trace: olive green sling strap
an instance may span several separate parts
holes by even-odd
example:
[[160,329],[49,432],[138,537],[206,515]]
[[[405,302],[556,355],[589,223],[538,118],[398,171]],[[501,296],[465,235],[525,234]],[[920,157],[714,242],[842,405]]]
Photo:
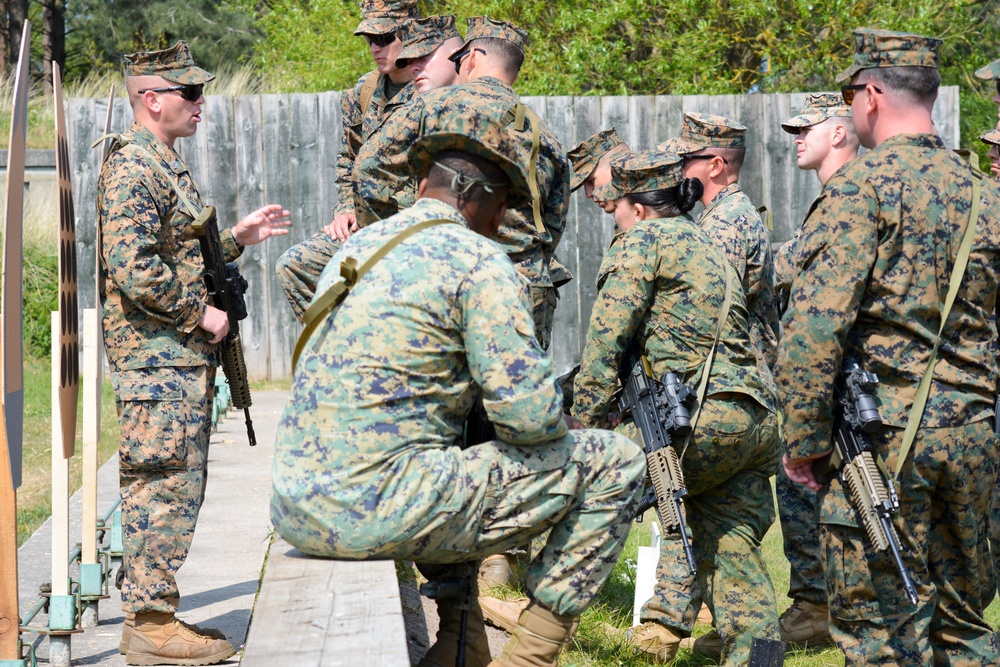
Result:
[[692,420],[691,429],[685,437],[679,458],[682,460],[689,444],[691,438],[696,430],[701,413],[714,360],[716,349],[731,308],[732,298],[732,275],[734,270],[728,260],[724,262],[726,273],[726,289],[723,303],[721,307],[713,343],[702,369],[701,376],[696,394],[697,398],[697,410]]
[[456,221],[444,219],[433,219],[414,224],[392,237],[363,264],[359,267],[355,258],[349,257],[341,262],[340,273],[343,278],[315,298],[303,315],[304,329],[297,340],[292,357],[292,368],[294,373],[298,359],[315,330],[344,298],[352,287],[377,263],[404,240],[425,229],[442,224],[460,224]]
[[965,231],[953,269],[948,291],[943,309],[938,333],[932,348],[927,368],[920,382],[917,393],[909,414],[893,478],[897,479],[910,450],[921,421],[930,389],[937,352],[946,321],[965,273],[975,234],[980,208],[981,174],[973,168],[973,193],[970,220]]
[[524,132],[526,128],[526,118],[531,124],[531,149],[528,167],[528,184],[531,197],[534,224],[538,234],[544,234],[546,230],[541,217],[541,205],[537,179],[537,164],[540,147],[540,132],[541,122],[535,112],[519,101],[515,106],[510,109],[501,120],[501,125],[512,124],[515,132]]

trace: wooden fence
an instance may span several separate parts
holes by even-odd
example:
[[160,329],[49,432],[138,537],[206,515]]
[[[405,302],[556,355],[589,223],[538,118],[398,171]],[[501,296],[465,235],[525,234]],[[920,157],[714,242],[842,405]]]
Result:
[[[214,204],[220,212],[220,224],[230,225],[264,203],[280,203],[291,211],[295,227],[290,235],[246,249],[241,268],[250,285],[247,297],[249,317],[241,324],[249,374],[256,379],[282,379],[290,376],[290,355],[300,328],[278,286],[274,273],[275,261],[286,248],[309,237],[329,221],[336,199],[335,170],[341,135],[340,93],[207,97],[201,126],[194,137],[178,140],[178,149],[198,182],[205,201]],[[713,113],[736,119],[750,128],[741,185],[757,205],[765,204],[774,214],[773,243],[789,239],[820,188],[814,173],[797,170],[792,139],[779,125],[801,107],[806,93],[709,96],[528,97],[524,99],[552,129],[567,150],[598,131],[614,126],[634,149],[648,149],[680,132],[683,110]],[[572,199],[566,231],[557,253],[576,278],[561,289],[551,350],[558,372],[568,370],[581,356],[588,320],[596,294],[595,279],[604,251],[612,236],[613,220],[578,193]],[[92,307],[95,302],[95,191],[99,168],[99,150],[89,147],[102,133],[108,101],[99,99],[71,99],[67,108],[77,227],[81,307]],[[942,88],[935,110],[936,124],[949,147],[959,146],[959,88]],[[115,101],[113,132],[126,131],[133,117],[124,99]]]

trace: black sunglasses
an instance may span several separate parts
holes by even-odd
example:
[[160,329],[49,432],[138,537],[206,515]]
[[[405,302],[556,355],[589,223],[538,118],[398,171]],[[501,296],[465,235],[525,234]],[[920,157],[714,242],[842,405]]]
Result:
[[394,30],[393,32],[381,34],[364,34],[364,37],[369,45],[374,45],[380,48],[384,48],[390,45],[396,38],[396,34]]
[[178,91],[184,99],[191,102],[195,102],[202,96],[204,84],[193,84],[191,85],[178,85],[169,87],[151,88],[138,91],[139,94],[143,94],[146,92],[152,92],[161,93]]
[[480,48],[473,48],[471,47],[452,54],[449,58],[454,64],[456,74],[460,72],[461,61],[474,50],[485,55],[486,51]]
[[[863,90],[870,84],[866,83],[859,84],[853,84],[841,87],[841,91],[846,105],[851,105],[855,96],[855,91]],[[873,84],[872,87],[877,93],[881,94],[884,92]]]
[[696,155],[688,155],[682,156],[682,160],[709,160],[714,158],[718,158],[722,160],[724,164],[729,164],[727,159],[722,156],[718,155],[710,154],[700,154]]

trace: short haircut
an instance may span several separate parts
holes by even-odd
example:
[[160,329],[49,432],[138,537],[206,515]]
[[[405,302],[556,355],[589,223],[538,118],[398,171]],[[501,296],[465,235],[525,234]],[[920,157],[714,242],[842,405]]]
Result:
[[727,170],[738,175],[742,168],[745,159],[746,149],[742,147],[738,148],[722,148],[710,147],[713,153],[717,154],[722,157],[727,161]]
[[524,54],[520,47],[508,40],[496,38],[482,38],[471,41],[470,46],[484,49],[488,58],[492,59],[513,78],[518,75],[524,60]]
[[678,185],[671,187],[649,192],[625,194],[625,199],[631,204],[640,204],[653,210],[662,217],[676,217],[691,210],[700,199],[704,191],[703,185],[700,180],[692,178],[685,178]]
[[905,66],[907,67],[869,68],[860,71],[857,78],[857,83],[880,83],[887,89],[897,93],[902,93],[914,102],[926,104],[933,103],[936,99],[941,81],[940,73],[937,68],[929,67]]
[[[463,151],[449,150],[435,154],[427,175],[428,187],[444,188],[451,189],[459,199],[484,205],[498,205],[505,200],[510,181],[501,168],[487,159]],[[456,192],[453,183],[459,177],[476,182],[463,192]],[[483,183],[489,183],[493,192],[488,192]],[[456,176],[456,172],[461,176]]]

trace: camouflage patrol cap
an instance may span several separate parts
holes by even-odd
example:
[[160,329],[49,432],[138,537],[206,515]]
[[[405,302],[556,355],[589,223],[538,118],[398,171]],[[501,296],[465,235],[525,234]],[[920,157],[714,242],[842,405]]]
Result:
[[187,42],[182,40],[169,49],[159,51],[139,52],[123,56],[127,76],[159,76],[173,83],[184,85],[195,85],[204,84],[213,80],[216,76],[196,66],[191,55]]
[[406,67],[412,60],[429,55],[446,41],[453,38],[461,36],[456,27],[454,14],[443,16],[432,16],[425,19],[414,19],[404,22],[399,31],[399,37],[402,43],[402,50],[395,62],[396,69]]
[[837,82],[846,81],[863,69],[901,67],[938,67],[938,53],[942,40],[915,34],[868,28],[857,28],[853,33],[855,41],[854,62],[836,78]]
[[499,39],[511,42],[523,52],[529,33],[513,23],[504,21],[496,21],[486,16],[471,17],[467,20],[468,28],[465,38],[465,42],[459,50],[460,51],[467,49],[470,43],[477,39]]
[[579,144],[567,154],[572,165],[573,173],[570,190],[574,191],[580,188],[596,169],[601,158],[611,150],[625,143],[623,139],[618,135],[614,127],[597,133]]
[[593,194],[594,199],[600,201],[614,201],[628,194],[658,191],[679,185],[683,179],[682,170],[682,158],[673,152],[659,148],[639,152],[624,152],[611,158],[611,179],[609,183],[597,189]]
[[684,119],[680,135],[665,142],[658,147],[682,156],[708,147],[727,148],[745,148],[747,128],[741,124],[721,116],[701,113],[684,112]]
[[354,32],[355,35],[373,34],[380,35],[394,32],[400,28],[400,24],[405,20],[420,18],[416,0],[361,0],[360,4],[363,18]]
[[519,158],[520,146],[513,136],[494,123],[481,123],[477,119],[458,114],[446,118],[441,126],[421,137],[408,150],[408,160],[411,171],[418,179],[426,176],[436,155],[444,151],[461,151],[480,157],[494,164],[502,170],[510,182],[506,200],[508,208],[517,208],[530,202],[531,196],[526,173]]
[[837,93],[808,94],[799,114],[781,124],[782,128],[790,134],[798,134],[801,128],[815,125],[833,117],[852,117],[852,108],[845,104],[842,94]]
[[1000,79],[1000,59],[998,59],[975,71],[975,75],[979,78],[985,80],[996,80]]
[[996,146],[1000,146],[1000,124],[992,130],[980,136],[979,139],[984,143]]

